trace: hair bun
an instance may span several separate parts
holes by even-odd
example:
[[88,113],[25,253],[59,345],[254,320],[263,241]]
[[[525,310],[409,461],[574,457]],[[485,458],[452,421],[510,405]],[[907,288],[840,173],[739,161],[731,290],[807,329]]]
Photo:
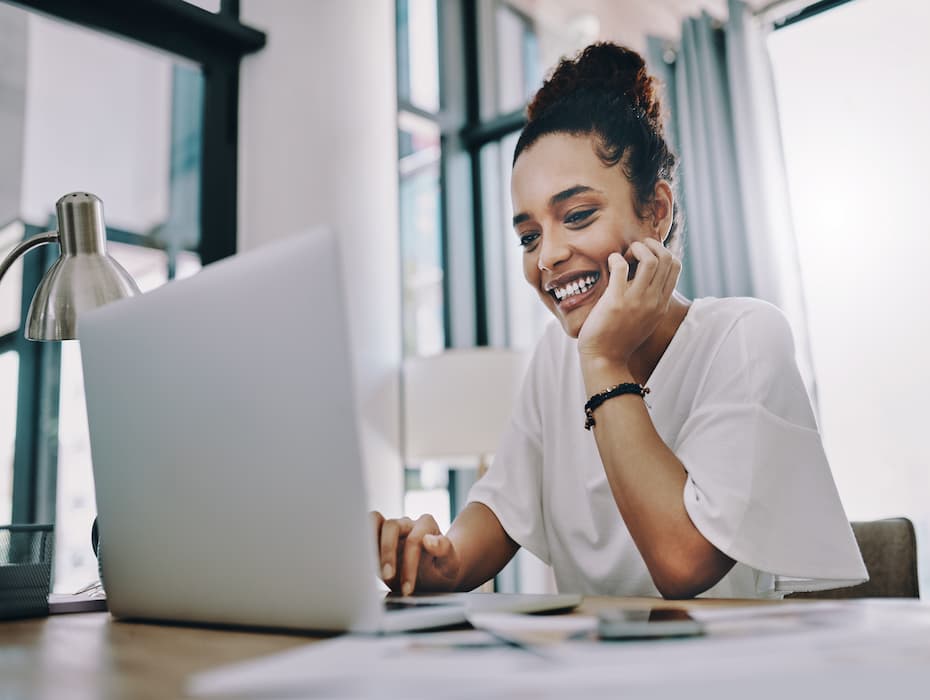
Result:
[[587,47],[573,58],[563,58],[527,107],[527,118],[532,121],[554,104],[579,91],[602,91],[609,94],[625,96],[631,106],[645,117],[657,131],[662,132],[661,110],[655,80],[647,73],[644,59],[635,51],[607,42],[599,42]]

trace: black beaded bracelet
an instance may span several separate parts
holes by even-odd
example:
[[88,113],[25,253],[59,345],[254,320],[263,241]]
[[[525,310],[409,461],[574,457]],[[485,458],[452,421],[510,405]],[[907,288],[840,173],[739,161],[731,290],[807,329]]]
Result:
[[608,399],[617,396],[628,394],[637,394],[643,397],[650,392],[650,389],[637,383],[622,383],[591,396],[585,404],[584,409],[586,418],[584,428],[590,431],[595,425],[595,421],[593,411]]

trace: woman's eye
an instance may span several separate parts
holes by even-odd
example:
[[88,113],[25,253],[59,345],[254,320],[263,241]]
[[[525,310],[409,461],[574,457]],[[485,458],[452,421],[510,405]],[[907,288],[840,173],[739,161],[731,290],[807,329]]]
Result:
[[587,210],[582,210],[573,212],[566,216],[564,220],[564,223],[569,225],[582,223],[595,213],[595,209],[591,209]]
[[525,248],[529,246],[538,239],[539,233],[533,233],[525,234],[520,236],[519,241],[519,245]]

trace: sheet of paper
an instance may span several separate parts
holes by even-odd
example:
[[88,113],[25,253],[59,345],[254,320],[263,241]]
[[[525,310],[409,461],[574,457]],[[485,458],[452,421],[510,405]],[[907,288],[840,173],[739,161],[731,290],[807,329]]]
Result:
[[501,643],[494,635],[477,630],[384,637],[344,637],[196,675],[187,690],[195,696],[277,697],[286,695],[365,698],[388,697],[431,700],[528,697],[539,698],[614,698],[625,695],[641,698],[723,698],[751,692],[752,700],[783,699],[789,692],[801,697],[841,697],[845,700],[881,697],[921,697],[930,686],[930,606],[846,605],[763,606],[737,614],[731,609],[699,613],[708,628],[707,637],[614,643],[572,639],[592,619],[563,617],[514,619],[510,615],[479,618],[475,621],[497,633],[518,636],[523,644],[534,643],[545,655]]

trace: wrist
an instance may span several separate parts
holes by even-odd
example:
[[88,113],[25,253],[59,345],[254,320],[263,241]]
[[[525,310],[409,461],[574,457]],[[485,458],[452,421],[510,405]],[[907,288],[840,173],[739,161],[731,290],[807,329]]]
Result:
[[625,362],[596,357],[588,357],[581,355],[581,368],[587,396],[590,396],[607,388],[618,384],[636,382],[627,362]]

